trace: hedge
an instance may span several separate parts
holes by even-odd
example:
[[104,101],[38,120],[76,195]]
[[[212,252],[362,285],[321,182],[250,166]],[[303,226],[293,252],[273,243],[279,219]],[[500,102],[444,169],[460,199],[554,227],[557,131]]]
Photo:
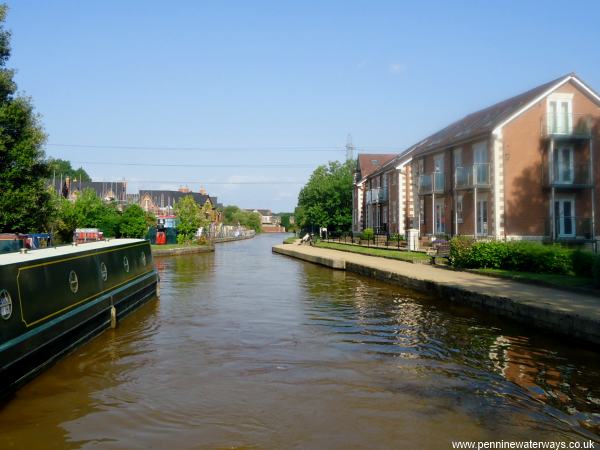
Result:
[[559,245],[546,245],[536,242],[519,241],[513,242],[492,241],[484,242],[476,242],[469,238],[455,237],[450,242],[450,261],[453,266],[460,268],[492,268],[516,271],[561,274],[573,274],[590,277],[600,271],[600,267],[595,268],[600,262],[596,262],[600,257],[587,252],[570,250]]

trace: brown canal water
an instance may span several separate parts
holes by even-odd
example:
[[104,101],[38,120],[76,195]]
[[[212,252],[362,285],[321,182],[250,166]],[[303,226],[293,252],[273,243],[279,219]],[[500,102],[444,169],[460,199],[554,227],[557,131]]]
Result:
[[348,273],[338,272],[270,253],[272,245],[282,241],[281,235],[262,236],[251,240],[219,245],[215,253],[156,259],[161,276],[161,299],[149,303],[110,330],[68,356],[25,386],[0,410],[0,448],[36,449],[90,448],[115,449],[275,448],[452,448],[451,440],[503,440],[572,441],[600,438],[600,354],[469,309],[448,305],[445,301]]

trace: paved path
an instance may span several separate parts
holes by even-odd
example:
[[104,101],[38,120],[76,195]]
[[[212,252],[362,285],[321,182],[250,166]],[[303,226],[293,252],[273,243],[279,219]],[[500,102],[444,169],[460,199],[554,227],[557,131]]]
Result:
[[600,298],[596,296],[576,293],[523,283],[516,281],[465,272],[454,271],[423,264],[415,264],[383,258],[308,246],[290,245],[280,245],[273,248],[274,252],[280,253],[340,269],[344,269],[426,291],[432,291],[450,300],[469,303],[521,321],[532,323],[537,326],[587,340],[600,345]]

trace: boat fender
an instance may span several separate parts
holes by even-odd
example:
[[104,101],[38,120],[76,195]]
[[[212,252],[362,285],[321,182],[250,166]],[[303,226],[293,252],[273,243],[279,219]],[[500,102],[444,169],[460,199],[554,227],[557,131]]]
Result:
[[113,304],[110,309],[111,327],[112,329],[116,328],[117,322],[117,313],[116,309]]

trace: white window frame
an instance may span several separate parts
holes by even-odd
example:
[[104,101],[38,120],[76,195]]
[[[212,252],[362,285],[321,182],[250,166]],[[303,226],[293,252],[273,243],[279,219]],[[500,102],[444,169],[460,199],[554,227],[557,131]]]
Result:
[[[561,216],[556,217],[555,212],[555,205],[551,205],[552,210],[550,215],[555,219],[553,220],[560,219],[557,221],[558,225],[558,229],[555,230],[557,236],[562,238],[575,237],[577,233],[576,224],[576,196],[572,194],[560,194],[555,196],[555,203],[560,202],[569,201],[571,204],[571,216],[572,233],[566,234],[561,232],[564,224],[561,220]],[[561,207],[559,203],[559,213],[561,209]]]
[[[553,178],[554,183],[559,184],[567,185],[575,183],[574,162],[574,146],[571,144],[567,144],[565,145],[560,145],[555,148],[555,155],[556,161],[553,163],[557,165],[554,169],[557,176]],[[569,168],[570,180],[563,180],[562,175],[564,171],[562,155],[562,150],[568,150],[569,154]]]
[[[435,222],[433,227],[435,235],[444,234],[446,233],[445,210],[445,200],[442,196],[442,198],[436,198],[434,206],[435,210],[434,215]],[[439,222],[438,219],[438,211],[439,213]],[[438,221],[440,226],[438,229]]]
[[[568,135],[572,133],[573,123],[573,99],[574,95],[571,93],[555,93],[548,96],[546,105],[547,123],[547,132],[550,134],[561,134]],[[567,113],[568,117],[567,128],[564,132],[558,132],[556,129],[558,125],[560,113],[559,110],[559,105],[562,103],[567,103]],[[551,117],[551,103],[554,102],[557,106],[556,117]]]
[[464,208],[463,195],[458,195],[457,197],[456,212],[456,219],[457,223],[462,224],[464,219]]
[[[475,232],[477,236],[488,236],[490,229],[490,221],[489,200],[487,194],[481,194],[477,199],[477,207],[476,228]],[[484,201],[486,206],[485,210],[486,212],[485,217],[488,219],[484,222],[479,219],[483,217],[482,213],[483,209],[481,205]],[[480,224],[481,226],[481,232],[480,229]]]

